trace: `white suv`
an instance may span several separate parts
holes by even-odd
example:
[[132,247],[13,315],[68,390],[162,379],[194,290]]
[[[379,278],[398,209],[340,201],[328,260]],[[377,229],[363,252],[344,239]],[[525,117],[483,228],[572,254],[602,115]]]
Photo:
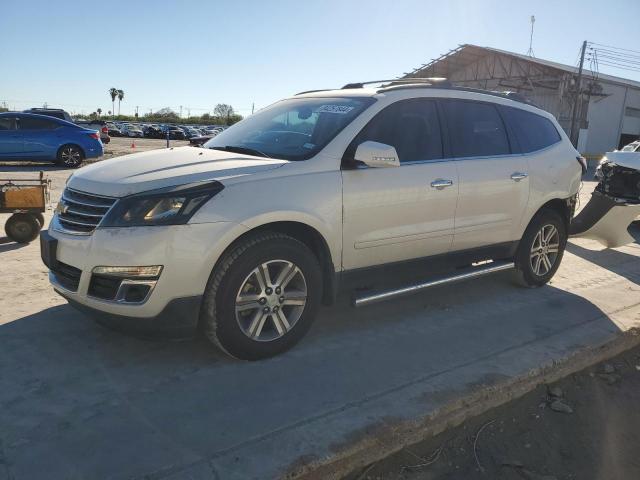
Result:
[[331,303],[346,272],[370,272],[372,268],[431,257],[443,255],[452,266],[490,260],[512,262],[525,286],[540,286],[551,280],[561,261],[581,177],[580,157],[551,114],[508,95],[438,84],[413,83],[370,88],[357,83],[338,90],[306,92],[267,107],[214,137],[203,148],[184,147],[150,151],[104,161],[82,168],[70,178],[49,229],[41,238],[42,252],[54,289],[79,309],[88,311],[108,325],[133,329],[174,332],[199,327],[209,339],[233,357],[255,360],[274,355],[292,347],[309,329],[321,302]]

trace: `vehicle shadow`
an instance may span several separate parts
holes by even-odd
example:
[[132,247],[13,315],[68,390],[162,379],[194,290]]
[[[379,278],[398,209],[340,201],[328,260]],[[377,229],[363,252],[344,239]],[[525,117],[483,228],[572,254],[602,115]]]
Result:
[[[22,472],[21,478],[86,478],[140,477],[171,465],[179,465],[262,441],[298,445],[300,437],[321,429],[328,443],[344,441],[341,432],[327,433],[322,420],[349,413],[356,428],[367,424],[371,400],[402,392],[428,412],[446,392],[461,395],[474,384],[502,379],[599,340],[598,336],[619,329],[601,309],[583,297],[550,286],[535,290],[511,288],[505,273],[472,282],[438,288],[426,293],[360,309],[346,307],[342,296],[339,305],[323,309],[312,330],[298,346],[283,355],[255,363],[231,360],[200,339],[182,341],[146,340],[107,330],[67,305],[54,306],[0,325],[0,404],[0,441],[5,446],[4,459],[10,471]],[[131,455],[133,445],[145,445],[145,455]],[[404,415],[390,406],[388,417]],[[240,462],[237,478],[245,477]],[[296,446],[290,454],[302,454]],[[285,449],[276,456],[286,458]]]
[[621,276],[626,278],[630,281],[640,285],[640,253],[640,225],[632,224],[629,228],[629,232],[636,240],[633,244],[627,245],[627,248],[632,248],[638,252],[636,255],[626,253],[616,249],[608,249],[594,250],[586,248],[571,241],[567,243],[566,250],[570,253]]
[[29,244],[25,244],[17,243],[7,237],[0,237],[0,253],[6,252],[19,249],[27,246]]

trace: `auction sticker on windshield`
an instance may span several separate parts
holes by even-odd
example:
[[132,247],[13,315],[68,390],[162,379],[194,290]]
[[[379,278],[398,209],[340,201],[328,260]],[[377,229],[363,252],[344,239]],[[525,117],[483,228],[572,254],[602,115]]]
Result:
[[316,109],[314,113],[326,113],[343,114],[347,114],[355,108],[351,106],[341,105],[322,105]]

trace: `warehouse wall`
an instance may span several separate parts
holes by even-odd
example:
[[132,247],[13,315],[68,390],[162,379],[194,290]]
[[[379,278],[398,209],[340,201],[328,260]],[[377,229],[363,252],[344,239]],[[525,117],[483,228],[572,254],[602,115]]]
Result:
[[588,124],[588,138],[586,144],[586,150],[581,154],[594,155],[599,155],[617,148],[621,125],[622,117],[625,101],[625,94],[627,87],[605,83],[601,81],[603,93],[608,96],[591,99],[587,116]]

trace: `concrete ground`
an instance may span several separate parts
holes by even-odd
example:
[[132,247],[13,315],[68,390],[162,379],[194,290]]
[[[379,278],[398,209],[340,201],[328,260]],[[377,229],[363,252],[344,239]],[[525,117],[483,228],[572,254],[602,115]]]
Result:
[[[638,342],[636,337],[622,333],[640,325],[640,246],[636,243],[614,250],[602,250],[594,241],[571,240],[562,265],[551,285],[530,291],[512,286],[507,273],[436,289],[410,297],[356,310],[349,307],[346,294],[335,307],[323,309],[310,333],[295,349],[276,358],[251,364],[222,357],[203,340],[177,342],[141,340],[106,330],[71,308],[49,288],[36,242],[26,246],[0,243],[0,479],[259,479],[283,477],[335,478],[533,388],[536,384],[580,368]],[[53,178],[54,198],[58,196],[70,171],[47,167],[47,174]],[[21,172],[25,167],[1,166],[0,177]],[[589,181],[583,190],[586,199],[595,184]]]

